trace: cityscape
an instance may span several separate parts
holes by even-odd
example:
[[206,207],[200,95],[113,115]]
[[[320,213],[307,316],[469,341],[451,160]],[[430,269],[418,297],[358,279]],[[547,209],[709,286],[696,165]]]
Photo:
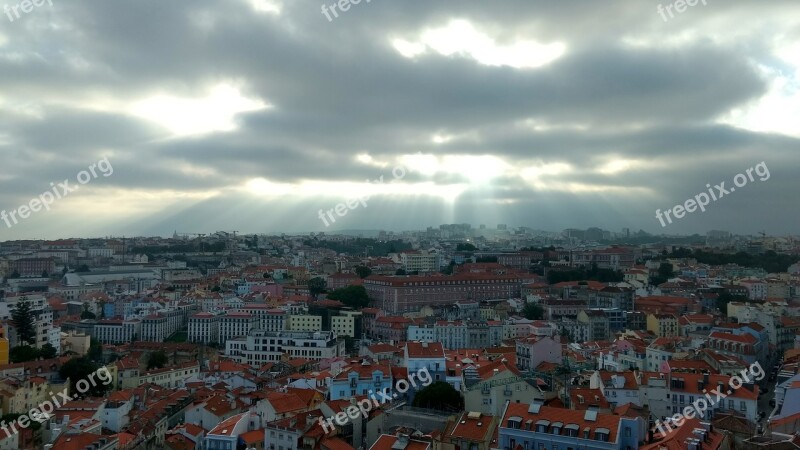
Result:
[[0,12],[0,450],[800,450],[800,183],[800,4],[782,0],[677,0],[631,1],[529,0],[171,0],[5,0]]

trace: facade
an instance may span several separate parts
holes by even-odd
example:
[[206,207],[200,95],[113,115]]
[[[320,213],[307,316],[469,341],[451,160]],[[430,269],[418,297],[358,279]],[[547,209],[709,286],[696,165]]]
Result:
[[219,325],[219,343],[225,342],[230,339],[246,336],[252,330],[257,329],[259,322],[258,318],[248,313],[231,313],[220,316]]
[[259,367],[269,362],[278,362],[285,356],[292,358],[303,358],[312,360],[331,359],[345,354],[345,344],[344,340],[339,341],[332,332],[297,332],[293,331],[271,332],[260,330],[253,330],[245,337],[231,339],[226,342],[225,355],[241,363]]
[[104,344],[118,344],[132,342],[139,339],[137,338],[142,335],[142,321],[135,319],[128,320],[116,319],[111,319],[107,320],[101,320],[94,324],[92,331],[93,337]]
[[208,343],[219,343],[219,330],[220,316],[206,312],[201,312],[190,317],[188,323],[188,335],[187,339],[189,342]]
[[363,280],[363,284],[370,297],[375,300],[379,308],[392,314],[418,311],[425,306],[440,306],[451,305],[457,301],[477,301],[516,298],[520,296],[521,286],[528,279],[524,275],[497,275],[489,273],[460,273],[449,277],[437,276],[415,276],[401,277],[371,276]]
[[141,341],[162,342],[183,327],[185,320],[185,316],[182,310],[167,310],[146,317],[142,319],[142,326]]
[[516,341],[516,347],[517,367],[521,370],[534,370],[537,366],[543,362],[548,362],[556,364],[562,363],[562,347],[558,338],[546,337],[528,337]]
[[288,325],[287,330],[294,331],[314,332],[322,330],[322,317],[317,315],[290,315],[288,318]]
[[667,337],[678,336],[680,331],[678,327],[678,322],[677,317],[671,314],[666,314],[652,313],[647,316],[647,330],[652,332],[659,337]]
[[373,364],[366,361],[361,364],[350,368],[338,374],[332,379],[329,391],[331,400],[349,399],[358,396],[370,395],[377,392],[382,391],[390,395],[393,387],[392,375],[389,363]]

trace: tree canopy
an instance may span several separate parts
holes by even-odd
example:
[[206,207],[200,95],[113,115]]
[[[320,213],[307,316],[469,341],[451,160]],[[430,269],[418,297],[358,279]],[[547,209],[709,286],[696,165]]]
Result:
[[539,305],[535,303],[527,303],[523,310],[523,314],[526,319],[533,320],[540,320],[544,318],[544,309]]
[[370,300],[367,292],[363,285],[353,285],[331,291],[327,296],[330,299],[339,301],[350,307],[357,309],[369,306]]
[[35,324],[35,317],[32,311],[30,302],[28,301],[27,297],[22,297],[17,303],[12,313],[12,321],[18,337],[18,341],[22,343],[35,344],[36,335]]
[[310,295],[315,298],[321,293],[325,291],[326,287],[326,282],[323,278],[319,277],[313,277],[308,282],[308,287]]
[[[70,391],[79,397],[88,396],[96,396],[101,397],[113,386],[102,383],[94,374],[101,366],[85,357],[78,357],[68,360],[59,370],[59,376],[63,379],[70,379]],[[76,384],[81,380],[85,380],[90,381],[90,375],[95,382],[90,384],[88,391],[82,393],[77,391]]]
[[446,411],[460,410],[463,409],[464,403],[460,393],[452,387],[449,383],[441,381],[437,381],[417,392],[414,398],[412,406],[439,410]]
[[150,353],[148,357],[147,366],[147,370],[163,368],[168,362],[168,357],[164,351],[156,351]]
[[360,266],[356,266],[354,270],[357,275],[362,279],[367,277],[371,275],[372,274],[372,270],[368,267],[362,265]]

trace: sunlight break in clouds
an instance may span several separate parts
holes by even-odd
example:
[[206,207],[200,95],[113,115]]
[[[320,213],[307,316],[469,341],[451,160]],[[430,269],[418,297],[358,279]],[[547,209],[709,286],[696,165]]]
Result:
[[491,37],[475,28],[468,20],[453,20],[447,26],[425,31],[416,42],[398,38],[391,41],[394,47],[403,57],[412,58],[425,53],[430,49],[444,56],[468,56],[483,64],[493,66],[508,66],[516,68],[537,68],[548,64],[563,56],[566,51],[566,46],[560,42],[544,44],[529,40],[516,42],[510,45],[500,45]]
[[254,100],[242,96],[238,89],[226,84],[221,84],[214,87],[206,98],[182,98],[166,95],[158,95],[135,103],[130,110],[133,115],[159,124],[177,136],[183,136],[233,130],[237,128],[234,119],[237,114],[264,109],[270,107],[259,100]]

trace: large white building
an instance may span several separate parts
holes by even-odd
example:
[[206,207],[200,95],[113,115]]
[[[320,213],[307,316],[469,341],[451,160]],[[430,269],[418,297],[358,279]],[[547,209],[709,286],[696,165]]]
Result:
[[245,337],[227,340],[226,345],[225,355],[243,363],[253,366],[260,366],[267,363],[280,361],[283,355],[293,358],[304,358],[314,360],[328,359],[345,355],[345,340],[339,341],[333,332],[295,332],[291,331],[275,332],[260,330],[253,330]]
[[417,272],[421,273],[434,272],[438,271],[440,267],[440,255],[433,253],[414,251],[400,253],[400,263],[402,264],[402,268],[407,272]]
[[138,339],[142,334],[142,321],[135,319],[128,320],[116,319],[100,320],[94,326],[92,332],[94,338],[105,344],[113,344],[128,343]]
[[201,312],[190,317],[188,321],[188,334],[187,339],[189,342],[212,343],[219,343],[219,328],[220,316],[206,312]]
[[251,314],[245,313],[231,313],[220,316],[219,323],[219,342],[224,342],[230,339],[247,336],[250,331],[258,328],[259,320]]
[[141,340],[146,341],[159,342],[163,342],[174,333],[182,328],[184,324],[185,316],[184,312],[176,309],[163,311],[147,316],[142,319],[142,329]]
[[249,303],[244,303],[241,307],[237,308],[237,312],[249,314],[257,318],[258,322],[257,328],[266,331],[281,331],[286,329],[287,313],[282,309],[272,308],[265,304]]

